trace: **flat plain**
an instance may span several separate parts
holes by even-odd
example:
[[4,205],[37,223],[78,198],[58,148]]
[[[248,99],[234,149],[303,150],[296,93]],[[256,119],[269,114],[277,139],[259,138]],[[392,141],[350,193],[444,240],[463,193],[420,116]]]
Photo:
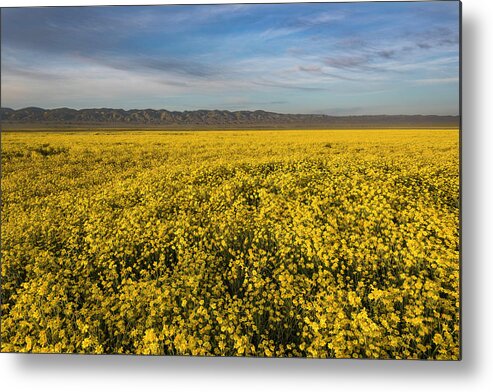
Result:
[[2,248],[2,352],[116,353],[141,354],[364,358],[459,359],[459,130],[438,130],[127,131],[101,130],[82,132],[2,132]]

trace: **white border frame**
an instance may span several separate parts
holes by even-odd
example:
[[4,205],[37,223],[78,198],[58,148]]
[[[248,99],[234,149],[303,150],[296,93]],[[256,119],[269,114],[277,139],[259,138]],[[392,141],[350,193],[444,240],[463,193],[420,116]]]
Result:
[[[493,129],[491,107],[493,86],[491,72],[493,68],[491,45],[493,39],[492,2],[481,0],[463,0],[463,78],[462,191],[462,247],[462,275],[463,359],[459,362],[334,360],[166,357],[56,355],[0,354],[1,383],[4,390],[28,391],[81,391],[104,390],[111,391],[198,390],[229,391],[235,390],[306,391],[339,390],[365,392],[388,390],[403,392],[430,391],[488,391],[493,385],[493,378],[489,363],[493,354],[492,336],[493,262],[491,255],[491,223],[493,219],[493,188],[490,169],[493,169]],[[253,1],[215,0],[211,1],[169,0],[0,0],[0,7],[19,6],[101,5],[185,4],[250,2],[254,3],[282,1]]]

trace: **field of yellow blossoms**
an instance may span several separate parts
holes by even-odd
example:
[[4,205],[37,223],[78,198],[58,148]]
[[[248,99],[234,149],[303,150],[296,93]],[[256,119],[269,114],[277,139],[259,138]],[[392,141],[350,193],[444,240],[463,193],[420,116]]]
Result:
[[2,133],[1,298],[1,352],[98,353],[289,357],[459,359],[459,132],[455,130],[289,131],[101,131],[77,132],[6,132]]

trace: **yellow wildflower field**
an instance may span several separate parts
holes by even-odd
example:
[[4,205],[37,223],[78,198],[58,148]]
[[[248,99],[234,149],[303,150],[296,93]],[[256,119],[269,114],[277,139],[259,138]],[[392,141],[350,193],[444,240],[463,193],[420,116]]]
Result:
[[2,162],[1,271],[2,283],[1,350],[5,352],[97,353],[342,358],[459,359],[459,130],[425,130],[187,131],[103,131],[7,132],[2,133]]

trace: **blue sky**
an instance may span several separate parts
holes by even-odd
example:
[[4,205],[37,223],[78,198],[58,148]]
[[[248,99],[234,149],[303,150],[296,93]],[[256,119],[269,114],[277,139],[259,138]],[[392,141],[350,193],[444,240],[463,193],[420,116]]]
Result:
[[284,113],[320,113],[337,115],[362,114],[459,114],[459,4],[455,1],[429,2],[331,3],[159,6],[18,8],[2,8],[1,74],[2,106],[16,108],[29,106],[87,108],[99,107],[182,110],[208,109],[251,110],[259,109]]

